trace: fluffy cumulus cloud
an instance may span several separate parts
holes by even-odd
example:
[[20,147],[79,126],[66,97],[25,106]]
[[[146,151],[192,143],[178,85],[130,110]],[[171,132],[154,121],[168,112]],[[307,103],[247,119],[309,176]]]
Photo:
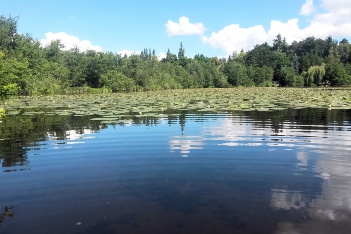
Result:
[[120,50],[122,51],[117,51],[117,54],[120,54],[122,56],[127,55],[128,57],[132,55],[137,54],[137,55],[141,53],[141,51],[137,51],[125,50]]
[[[138,55],[142,52],[140,51],[134,51],[125,49],[125,50],[116,51],[118,52],[116,53],[122,56],[126,56],[125,55],[129,57],[129,56],[134,55]],[[157,59],[159,60],[163,60],[161,59],[166,58],[166,54],[162,52],[161,52],[157,55]]]
[[242,48],[245,51],[252,49],[255,45],[260,44],[266,42],[270,43],[279,33],[285,37],[286,37],[288,44],[294,40],[299,40],[304,38],[307,34],[303,30],[299,28],[298,23],[298,19],[291,19],[290,21],[284,22],[273,20],[271,22],[270,28],[267,32],[262,25],[257,25],[253,27],[245,28],[240,27],[240,25],[235,25],[235,24],[224,27],[224,29],[217,32],[213,32],[209,37],[203,36],[202,39],[204,43],[210,45],[211,47],[218,48],[224,51],[228,54],[230,54],[235,51],[239,52]]
[[69,50],[76,47],[80,49],[82,51],[93,50],[98,51],[102,51],[102,48],[99,46],[94,46],[90,41],[86,40],[81,40],[77,37],[76,36],[68,35],[67,33],[63,32],[55,33],[49,32],[45,34],[45,39],[41,39],[40,41],[43,46],[45,46],[49,45],[52,41],[58,40],[62,41],[61,42],[64,46],[63,50]]
[[306,0],[306,2],[302,7],[300,13],[301,15],[305,15],[307,16],[313,13],[314,9],[314,7],[313,0]]
[[205,28],[202,23],[190,23],[189,19],[186,17],[180,17],[179,19],[179,23],[174,22],[170,20],[169,19],[166,25],[165,24],[167,32],[167,33],[169,37],[180,35],[201,35],[204,33],[205,29]]
[[267,39],[267,36],[263,26],[256,26],[248,28],[241,28],[239,24],[234,24],[225,27],[218,32],[213,32],[210,37],[203,36],[202,39],[205,44],[209,44],[212,47],[222,49],[229,53],[243,49],[250,48],[253,44],[262,43]]
[[201,23],[194,24],[190,23],[188,18],[184,17],[180,18],[178,24],[170,21],[166,24],[167,31],[169,36],[197,34],[201,36],[203,43],[223,51],[228,55],[236,51],[244,50],[245,51],[252,49],[255,45],[267,42],[271,44],[274,38],[280,33],[290,43],[295,40],[298,41],[307,37],[312,36],[319,38],[325,38],[329,36],[340,39],[346,37],[351,37],[351,0],[322,0],[317,3],[312,0],[307,0],[301,7],[300,14],[308,17],[308,25],[303,28],[299,27],[299,18],[294,18],[284,22],[277,20],[272,20],[268,29],[265,29],[262,25],[258,25],[246,28],[242,27],[238,24],[234,24],[226,26],[222,29],[216,32],[212,32],[209,36],[203,35],[205,28]]
[[166,54],[162,52],[161,51],[157,57],[158,57],[158,60],[163,60],[161,59],[166,58]]
[[335,36],[344,37],[351,36],[351,1],[347,0],[322,0],[322,6],[326,12],[315,15],[311,23],[311,27],[312,26],[318,25],[320,30],[327,30],[331,36]]

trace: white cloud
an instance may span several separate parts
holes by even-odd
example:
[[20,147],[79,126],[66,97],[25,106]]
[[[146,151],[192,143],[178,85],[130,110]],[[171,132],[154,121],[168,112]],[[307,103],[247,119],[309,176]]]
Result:
[[314,7],[313,0],[306,0],[306,2],[302,7],[300,13],[301,15],[305,15],[307,16],[313,13],[314,9]]
[[202,37],[203,42],[210,45],[212,47],[221,49],[225,51],[230,54],[235,51],[239,51],[242,49],[246,50],[250,48],[254,45],[258,43],[262,43],[267,40],[267,36],[263,26],[256,26],[248,28],[241,28],[239,24],[234,24],[225,27],[217,33],[213,32],[210,37],[205,37],[207,36]]
[[310,16],[309,24],[304,28],[300,28],[298,18],[291,19],[286,22],[282,22],[277,20],[272,20],[269,29],[266,31],[262,25],[257,25],[252,27],[244,28],[237,24],[233,24],[225,27],[217,32],[212,32],[211,36],[202,36],[202,41],[214,48],[222,49],[228,56],[235,51],[239,52],[242,48],[246,51],[252,49],[255,45],[264,43],[265,42],[272,44],[273,39],[280,33],[286,40],[289,44],[294,40],[298,41],[310,36],[323,39],[329,36],[337,38],[351,37],[351,0],[322,0],[318,8],[323,12],[313,14],[314,10],[317,6],[314,5],[313,0],[306,0],[306,2],[301,9],[301,14]]
[[351,7],[351,1],[347,0],[322,0],[322,6],[327,10],[335,10],[346,9],[346,8],[350,9]]
[[166,58],[166,54],[164,52],[160,52],[158,56],[157,55],[158,59],[159,60],[163,60],[161,59]]
[[117,51],[117,54],[120,54],[122,56],[127,55],[128,57],[132,55],[136,55],[134,54],[138,55],[142,52],[138,51],[133,51],[125,49],[126,50]]
[[338,37],[346,37],[351,36],[351,1],[347,0],[322,0],[322,6],[325,10],[325,13],[316,14],[312,20],[311,26],[318,25],[318,29],[322,31],[327,31],[330,35]]
[[212,47],[221,49],[229,55],[235,51],[239,52],[242,48],[245,51],[252,49],[255,45],[264,43],[265,42],[271,43],[273,40],[279,33],[286,38],[287,42],[290,43],[294,40],[302,39],[306,36],[304,31],[299,28],[298,23],[298,19],[291,19],[285,23],[278,21],[272,20],[271,23],[270,28],[267,32],[262,25],[257,25],[253,27],[245,28],[241,28],[240,25],[231,25],[224,27],[224,29],[217,32],[213,32],[210,37],[203,36],[202,39],[205,44],[208,44]]
[[41,39],[40,41],[43,46],[47,46],[52,42],[50,41],[60,40],[63,45],[66,46],[62,49],[65,50],[69,50],[73,48],[77,47],[82,51],[93,50],[98,51],[102,51],[102,48],[99,46],[93,46],[91,42],[87,40],[80,40],[78,37],[66,34],[67,33],[63,32],[55,33],[49,32],[45,34],[45,39]]
[[166,25],[165,24],[167,32],[167,33],[169,37],[180,35],[201,35],[204,33],[205,29],[205,28],[202,23],[190,23],[189,19],[186,17],[180,17],[179,19],[179,23],[174,22],[170,20],[169,19]]
[[[141,53],[141,51],[135,51],[124,49],[126,50],[117,51],[117,55],[118,54],[122,56],[127,55],[128,57],[132,55],[140,55]],[[162,60],[164,58],[166,58],[166,54],[164,52],[160,52],[158,56],[157,54],[157,58],[159,61]]]

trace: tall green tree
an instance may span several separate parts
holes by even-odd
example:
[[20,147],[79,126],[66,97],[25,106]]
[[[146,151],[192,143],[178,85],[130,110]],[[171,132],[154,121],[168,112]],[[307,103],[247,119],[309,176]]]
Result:
[[306,86],[321,85],[322,81],[323,81],[326,73],[325,67],[324,63],[322,66],[311,66],[305,74],[305,84]]
[[0,49],[10,55],[12,50],[15,50],[16,46],[17,38],[18,34],[17,33],[17,23],[18,17],[11,17],[11,16],[7,18],[3,16],[0,16]]
[[274,40],[273,41],[273,48],[271,48],[275,51],[287,52],[288,46],[288,45],[285,38],[282,38],[281,34],[278,34]]
[[249,77],[247,73],[247,69],[245,65],[242,63],[236,61],[232,61],[227,63],[224,69],[224,73],[226,74],[228,81],[228,83],[234,86],[251,86],[253,85],[253,81],[249,79]]
[[264,67],[262,66],[274,67],[273,56],[273,52],[271,48],[268,44],[269,43],[265,43],[260,45],[256,45],[253,49],[247,52],[244,57],[245,62],[246,66],[250,66],[251,65],[257,67]]
[[253,80],[254,84],[258,86],[271,86],[272,84],[274,72],[273,68],[265,66],[261,67],[249,66],[248,68],[247,66],[248,75],[251,80]]
[[302,76],[300,76],[296,75],[294,69],[290,67],[285,67],[280,70],[280,79],[279,83],[283,86],[296,87],[303,86],[304,84],[304,80]]

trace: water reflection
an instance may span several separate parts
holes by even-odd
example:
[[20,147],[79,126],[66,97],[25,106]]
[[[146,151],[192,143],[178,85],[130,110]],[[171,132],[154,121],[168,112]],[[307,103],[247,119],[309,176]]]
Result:
[[91,117],[59,116],[47,116],[40,114],[42,115],[24,116],[11,116],[3,119],[3,121],[0,125],[0,159],[3,170],[3,172],[21,171],[30,169],[30,162],[28,159],[27,152],[31,150],[41,150],[43,145],[46,145],[51,141],[68,140],[75,140],[74,138],[79,137],[87,133],[94,133],[99,131],[99,130],[107,128],[107,125],[92,121],[90,121]]
[[308,207],[310,203],[310,199],[307,195],[300,191],[296,191],[284,189],[272,189],[271,192],[271,206],[276,209],[290,210],[291,209],[299,209],[303,208]]
[[[298,160],[297,167],[306,170],[309,164],[313,164],[313,171],[322,179],[321,184],[321,190],[314,198],[300,191],[282,190],[272,189],[272,207],[286,210],[295,209],[304,209],[308,216],[308,221],[301,225],[294,223],[282,223],[279,225],[280,229],[277,233],[349,233],[351,226],[351,173],[350,169],[351,165],[351,160],[349,152],[351,149],[350,143],[351,137],[349,125],[345,126],[329,126],[327,130],[316,130],[306,134],[312,136],[306,145],[299,145],[300,149],[305,147],[307,148],[318,149],[318,158],[312,159],[307,152],[303,151],[297,152],[296,156]],[[284,134],[295,134],[288,129],[283,129]],[[337,222],[338,226],[334,226]]]
[[[68,148],[72,148],[72,145],[79,144],[84,144],[86,139],[93,139],[95,138],[94,133],[95,135],[96,131],[89,129],[80,129],[79,131],[75,130],[69,130],[65,131],[65,134],[63,139],[62,136],[57,136],[55,132],[48,132],[47,135],[47,140],[53,144],[55,146],[52,148],[57,149]],[[30,147],[29,150],[31,149]]]
[[172,153],[178,150],[180,151],[182,157],[188,157],[191,151],[196,150],[203,149],[204,141],[204,140],[203,136],[171,136],[170,143],[169,141],[170,146],[170,150]]
[[63,139],[62,137],[57,135],[56,132],[47,132],[47,138],[49,141],[58,140],[74,140],[83,139],[94,138],[96,137],[92,135],[96,133],[96,131],[89,129],[82,129],[78,131],[76,130],[69,130],[65,131],[65,134]]
[[[18,116],[4,119],[0,126],[0,157],[3,171],[12,173],[0,173],[4,178],[0,183],[4,204],[16,205],[16,218],[31,228],[25,229],[4,221],[3,230],[35,230],[31,224],[50,232],[59,226],[62,232],[98,232],[115,230],[121,233],[149,231],[164,233],[191,233],[211,231],[221,233],[348,233],[351,228],[351,160],[349,155],[351,148],[351,110],[334,111],[314,109],[268,112],[245,112],[214,114],[185,113],[132,119],[124,124],[115,123],[105,124],[98,121],[91,121],[91,117],[57,116]],[[25,210],[33,210],[35,206],[39,215],[29,217]],[[79,230],[73,230],[78,222],[82,223]],[[43,220],[55,226],[42,224]],[[55,219],[60,220],[58,225]]]

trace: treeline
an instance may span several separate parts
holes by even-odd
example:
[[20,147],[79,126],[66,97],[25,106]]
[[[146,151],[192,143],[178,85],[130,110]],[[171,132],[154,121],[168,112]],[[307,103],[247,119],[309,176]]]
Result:
[[281,35],[277,35],[271,47],[268,43],[257,45],[251,50],[247,52],[234,53],[228,58],[206,57],[200,53],[192,58],[187,58],[182,43],[177,54],[173,54],[168,50],[166,58],[159,60],[154,50],[145,49],[139,54],[129,56],[116,54],[111,52],[81,51],[77,48],[69,50],[63,50],[64,46],[58,41],[54,41],[45,47],[40,44],[39,40],[33,38],[29,35],[22,35],[17,33],[17,17],[8,17],[0,16],[0,95],[27,94],[49,94],[67,92],[90,92],[98,90],[112,92],[169,89],[218,87],[222,88],[234,86],[270,86],[274,85],[287,86],[315,86],[326,84],[335,86],[351,84],[351,46],[345,38],[339,42],[329,37],[325,39],[317,39],[313,37],[309,37],[299,42],[295,41],[289,45]]

